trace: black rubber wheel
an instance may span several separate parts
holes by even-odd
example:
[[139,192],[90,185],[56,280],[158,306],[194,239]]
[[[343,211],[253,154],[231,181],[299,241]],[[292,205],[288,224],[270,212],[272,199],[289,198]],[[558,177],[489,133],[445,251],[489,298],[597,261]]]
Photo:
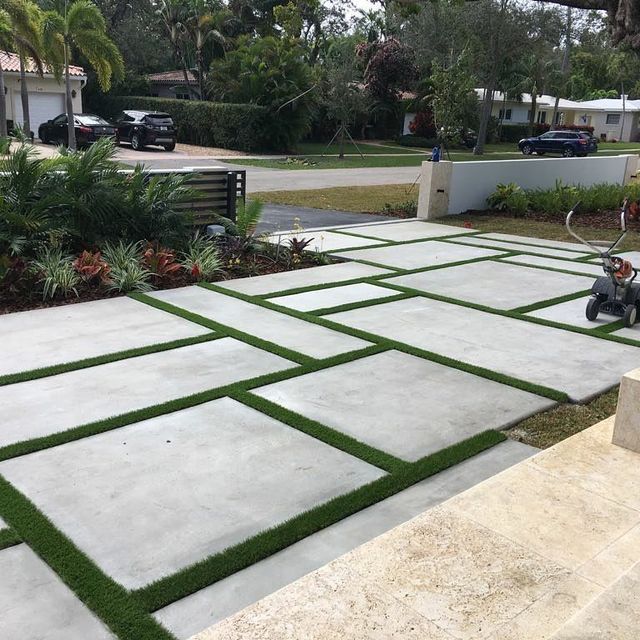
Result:
[[597,297],[593,297],[588,300],[585,314],[587,319],[590,321],[595,321],[598,315],[601,303]]
[[534,151],[534,147],[533,146],[529,144],[525,144],[522,148],[522,153],[525,155],[532,155]]
[[624,315],[623,320],[625,327],[632,327],[636,322],[638,318],[638,310],[636,304],[631,304],[626,307]]
[[177,143],[173,142],[172,143],[164,145],[164,147],[165,151],[170,152],[172,152],[175,148]]
[[39,137],[41,141],[42,144],[49,144],[49,140],[46,134],[43,132],[44,133],[39,133]]
[[143,150],[144,146],[140,138],[139,134],[135,133],[134,133],[131,138],[131,145],[134,150],[139,151]]
[[573,157],[575,156],[575,152],[573,148],[571,147],[565,147],[563,151],[563,156],[566,157]]

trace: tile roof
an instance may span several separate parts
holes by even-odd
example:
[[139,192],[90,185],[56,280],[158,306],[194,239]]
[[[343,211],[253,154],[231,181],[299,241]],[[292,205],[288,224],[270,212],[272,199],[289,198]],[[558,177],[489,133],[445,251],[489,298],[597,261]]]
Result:
[[[147,77],[150,82],[161,84],[168,83],[166,84],[184,83],[184,75],[182,70],[173,70],[150,74]],[[187,71],[189,82],[198,83],[194,75],[191,71]]]
[[[20,67],[19,57],[17,54],[0,50],[0,64],[4,72],[13,73],[19,73]],[[84,76],[86,75],[82,67],[70,65],[70,75],[75,76]],[[26,63],[26,72],[30,74],[36,74],[36,67],[32,59],[27,58]],[[44,69],[45,73],[50,73],[50,71],[45,64]]]

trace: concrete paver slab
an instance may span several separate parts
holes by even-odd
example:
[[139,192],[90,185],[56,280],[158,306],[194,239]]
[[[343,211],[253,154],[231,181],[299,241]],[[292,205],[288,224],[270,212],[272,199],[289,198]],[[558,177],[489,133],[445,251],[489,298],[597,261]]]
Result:
[[272,556],[162,609],[153,614],[157,620],[183,640],[268,595],[379,535],[483,480],[526,458],[539,450],[508,439],[500,444],[380,502],[310,536]]
[[0,404],[3,408],[2,428],[0,432],[0,446],[47,435],[130,411],[200,392],[237,381],[296,366],[287,360],[229,338],[223,338],[214,341],[138,357],[94,367],[7,386],[0,387]]
[[198,286],[155,292],[149,295],[179,307],[212,319],[263,339],[313,357],[322,358],[367,347],[369,343],[335,331],[222,294]]
[[1,463],[0,473],[27,495],[52,521],[111,576],[127,588],[137,588],[224,549],[312,507],[381,477],[385,472],[230,399],[222,399]]
[[2,529],[7,528],[6,522],[0,517],[0,529]]
[[[611,333],[614,335],[640,341],[640,325],[634,325],[636,326],[620,329]],[[617,318],[612,317],[614,321]]]
[[404,269],[412,269],[501,255],[504,251],[486,249],[442,242],[435,240],[399,245],[384,247],[341,252],[340,251],[333,253],[338,257],[353,260],[363,260],[386,266]]
[[352,228],[346,227],[340,230],[353,234],[371,237],[378,238],[382,241],[386,240],[398,242],[447,236],[453,235],[468,234],[474,230],[455,226],[412,220],[414,221],[400,222],[391,224],[360,226],[356,228]]
[[380,244],[384,242],[383,240],[374,240],[336,233],[325,230],[320,231],[303,231],[292,233],[286,233],[282,234],[276,233],[269,236],[268,241],[273,244],[279,244],[288,248],[290,239],[306,240],[310,241],[305,250],[307,251],[323,253],[343,249],[368,246]]
[[617,321],[617,317],[604,314],[599,314],[595,321],[590,321],[586,319],[585,310],[589,296],[580,298],[534,311],[526,314],[539,318],[587,329],[593,329]]
[[584,400],[617,384],[624,373],[636,367],[640,353],[637,348],[524,321],[495,315],[459,306],[422,298],[414,298],[328,315],[331,320],[419,347],[472,364],[536,383],[565,391],[574,401]]
[[[627,260],[632,262],[632,263],[636,268],[640,267],[640,251],[624,251],[620,252],[616,251],[614,255],[622,257]],[[599,257],[594,259],[590,260],[590,262],[601,264]]]
[[571,241],[567,232],[567,241],[561,241],[525,236],[502,233],[481,233],[478,237],[486,238],[494,240],[546,247],[576,251],[581,254],[589,251],[583,244]]
[[115,640],[115,636],[99,621],[44,562],[24,544],[16,546],[0,551],[0,638],[10,640]]
[[451,267],[439,270],[422,272],[391,278],[388,282],[399,285],[504,310],[512,309],[587,289],[591,287],[591,279],[581,276],[554,272],[496,261],[486,261]]
[[351,303],[394,296],[399,292],[387,288],[364,283],[349,285],[339,286],[296,294],[271,298],[270,302],[301,311],[311,311]]
[[197,336],[209,332],[206,328],[125,297],[4,315],[0,316],[0,335],[12,337],[0,342],[0,375],[9,374],[73,361],[157,343]]
[[554,406],[555,402],[504,385],[397,351],[389,351],[257,389],[253,393],[349,435],[370,445],[408,461],[414,461],[484,430],[504,428],[538,412]]
[[526,245],[506,242],[475,236],[466,236],[453,239],[452,242],[475,246],[478,245],[492,247],[506,251],[515,251],[561,258],[574,259],[584,257],[589,254],[586,248],[582,253],[554,248],[539,247],[534,245]]
[[525,255],[521,255],[508,258],[504,258],[503,261],[513,263],[537,266],[546,268],[564,270],[591,275],[595,278],[604,274],[600,265],[595,265],[588,262],[573,261],[569,261],[541,256]]
[[250,295],[259,295],[277,292],[295,288],[324,284],[337,283],[348,280],[385,274],[389,270],[352,262],[346,262],[331,265],[314,267],[274,274],[232,280],[216,283],[217,285],[231,290]]

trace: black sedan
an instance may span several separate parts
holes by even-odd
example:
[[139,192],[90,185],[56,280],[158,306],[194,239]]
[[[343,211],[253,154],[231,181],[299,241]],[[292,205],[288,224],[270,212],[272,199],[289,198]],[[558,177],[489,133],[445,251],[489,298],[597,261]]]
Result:
[[596,139],[590,133],[581,131],[549,131],[539,136],[521,139],[518,145],[523,154],[528,155],[535,153],[542,156],[546,153],[557,153],[567,157],[584,157],[588,154],[597,152],[598,148]]
[[128,142],[134,150],[138,151],[149,145],[161,146],[167,151],[173,151],[176,145],[177,137],[177,131],[171,116],[165,113],[150,111],[127,110],[121,113],[117,120],[117,143]]
[[[78,147],[86,146],[104,137],[115,137],[116,132],[115,127],[101,117],[91,114],[74,114],[75,134]],[[44,144],[54,143],[68,145],[68,122],[66,114],[62,114],[53,119],[41,124],[38,130],[38,136]]]

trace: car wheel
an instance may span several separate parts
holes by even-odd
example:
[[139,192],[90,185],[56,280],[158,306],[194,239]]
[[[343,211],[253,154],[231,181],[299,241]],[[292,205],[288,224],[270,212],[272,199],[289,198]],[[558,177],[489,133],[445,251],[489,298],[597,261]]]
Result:
[[45,132],[43,131],[39,131],[38,137],[39,137],[42,144],[49,144],[49,140]]
[[533,146],[529,144],[525,144],[522,148],[522,153],[525,155],[532,155],[534,151],[534,147]]
[[172,143],[164,145],[164,147],[165,151],[170,152],[171,152],[175,149],[176,145],[176,141],[172,142]]
[[131,140],[131,145],[133,149],[137,151],[141,151],[144,147],[144,146],[142,142],[138,133],[136,133],[132,135]]
[[575,150],[571,147],[565,147],[563,151],[563,156],[566,157],[574,157],[575,155]]

